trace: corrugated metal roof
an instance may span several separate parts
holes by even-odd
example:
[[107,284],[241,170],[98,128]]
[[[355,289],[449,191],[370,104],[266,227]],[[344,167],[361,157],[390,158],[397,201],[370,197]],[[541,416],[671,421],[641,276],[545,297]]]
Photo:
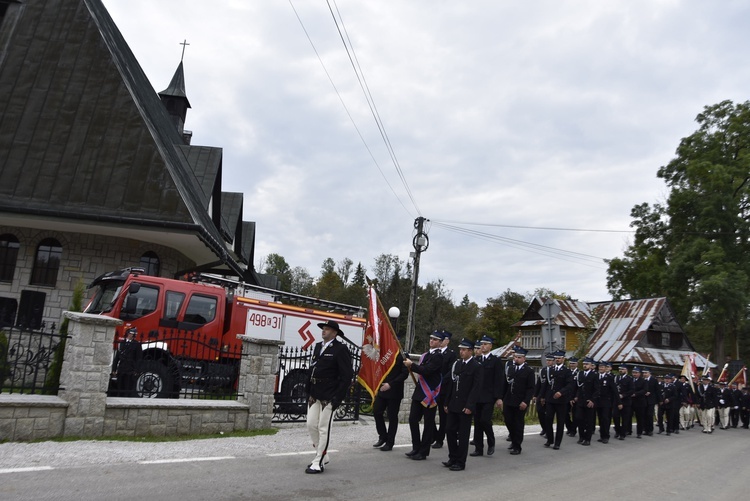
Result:
[[[554,301],[560,308],[560,313],[553,319],[553,323],[562,327],[577,328],[585,328],[589,321],[590,315],[590,309],[589,304],[581,301],[573,300],[565,300],[555,299]],[[528,317],[512,325],[514,327],[542,326],[547,322],[538,312],[546,298],[534,298],[527,311],[527,313],[523,316]]]
[[[666,366],[679,367],[683,365],[686,356],[695,352],[686,335],[683,344],[689,349],[664,349],[644,346],[644,338],[649,331],[661,333],[678,333],[685,334],[674,313],[666,297],[592,303],[570,300],[555,300],[562,311],[553,319],[556,325],[581,328],[589,326],[591,317],[596,319],[596,329],[589,341],[588,355],[597,360],[605,360],[617,363],[621,362],[651,366]],[[538,314],[544,299],[534,298],[522,321],[515,323],[515,327],[531,327],[542,326],[546,321]],[[520,334],[517,339],[494,351],[506,357],[514,345],[520,343]],[[703,368],[708,363],[710,367],[716,366],[700,355],[696,355],[696,363]]]

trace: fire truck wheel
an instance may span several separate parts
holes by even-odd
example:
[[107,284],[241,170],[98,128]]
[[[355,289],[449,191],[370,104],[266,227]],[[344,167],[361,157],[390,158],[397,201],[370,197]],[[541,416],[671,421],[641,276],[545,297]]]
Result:
[[168,398],[173,385],[172,376],[165,365],[153,360],[144,360],[139,367],[139,375],[136,382],[136,394],[142,398]]
[[307,402],[306,385],[308,378],[307,370],[303,369],[292,369],[285,377],[281,386],[281,396],[284,403],[284,407],[286,412],[291,415],[306,415]]

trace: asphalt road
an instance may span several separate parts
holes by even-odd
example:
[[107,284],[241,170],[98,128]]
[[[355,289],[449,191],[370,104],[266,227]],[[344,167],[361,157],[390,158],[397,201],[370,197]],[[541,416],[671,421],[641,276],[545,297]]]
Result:
[[469,458],[465,472],[450,472],[440,464],[447,458],[447,448],[437,450],[425,461],[412,461],[404,456],[408,446],[408,426],[401,425],[397,447],[387,453],[370,447],[376,438],[371,422],[357,425],[337,425],[333,432],[332,461],[322,475],[306,475],[303,468],[313,458],[303,425],[282,429],[276,436],[235,439],[200,440],[170,444],[115,442],[88,442],[24,444],[0,444],[0,500],[183,500],[346,500],[395,499],[424,500],[460,499],[485,500],[553,497],[560,500],[577,499],[698,500],[702,501],[747,499],[750,482],[750,431],[742,429],[717,430],[711,435],[701,433],[699,427],[668,437],[661,435],[582,447],[566,435],[560,451],[543,448],[538,426],[528,427],[521,456],[507,455],[504,429],[497,426],[498,444],[494,457]]

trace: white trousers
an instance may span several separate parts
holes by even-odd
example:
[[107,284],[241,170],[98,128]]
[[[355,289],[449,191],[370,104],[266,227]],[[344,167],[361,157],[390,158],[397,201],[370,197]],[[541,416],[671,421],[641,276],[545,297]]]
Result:
[[310,466],[313,469],[323,470],[323,466],[329,442],[330,429],[333,417],[333,409],[329,402],[324,409],[319,400],[308,407],[306,424],[314,447],[316,448],[316,455]]
[[715,408],[708,409],[701,409],[701,423],[703,426],[703,431],[706,432],[713,431],[714,427],[715,413]]
[[730,424],[730,418],[729,420],[730,411],[730,407],[721,407],[723,408],[719,408],[720,426],[723,428],[728,428]]
[[683,429],[688,429],[693,423],[694,418],[693,417],[693,408],[689,405],[687,406],[681,406],[679,413],[680,424]]

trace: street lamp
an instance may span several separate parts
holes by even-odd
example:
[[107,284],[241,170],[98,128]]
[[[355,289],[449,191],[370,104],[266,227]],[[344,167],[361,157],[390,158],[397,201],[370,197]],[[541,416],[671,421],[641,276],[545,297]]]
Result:
[[388,311],[388,315],[391,320],[391,324],[394,329],[397,339],[398,337],[398,321],[400,314],[400,310],[397,306],[392,306]]

